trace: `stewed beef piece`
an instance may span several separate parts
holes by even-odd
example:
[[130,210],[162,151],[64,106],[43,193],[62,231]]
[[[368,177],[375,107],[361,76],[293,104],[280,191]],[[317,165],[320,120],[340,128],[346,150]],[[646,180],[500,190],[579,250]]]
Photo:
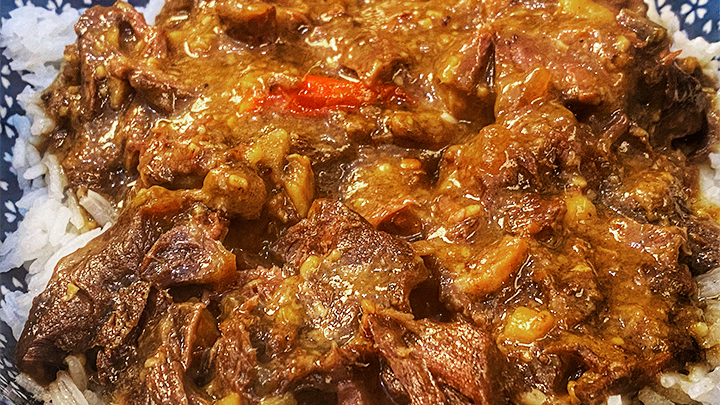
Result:
[[[35,299],[28,324],[17,346],[17,362],[19,369],[39,381],[46,383],[52,381],[65,356],[71,353],[83,353],[96,347],[111,349],[119,346],[132,335],[147,305],[151,289],[161,290],[173,285],[180,285],[189,279],[196,284],[212,284],[228,278],[234,279],[235,260],[233,255],[225,250],[217,241],[224,235],[225,224],[223,218],[185,195],[156,189],[148,189],[139,194],[114,225],[81,249],[61,260],[44,292]],[[191,254],[195,260],[189,268],[181,259]],[[177,236],[187,235],[189,229],[194,229],[196,241]],[[166,249],[167,239],[173,239],[173,252]]]

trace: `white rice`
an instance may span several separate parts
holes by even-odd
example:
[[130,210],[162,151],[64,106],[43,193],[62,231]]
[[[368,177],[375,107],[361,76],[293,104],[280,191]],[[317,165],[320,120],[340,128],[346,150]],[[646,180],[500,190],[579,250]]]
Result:
[[[43,290],[60,258],[78,249],[109,227],[116,218],[103,198],[95,193],[81,198],[79,203],[71,193],[65,192],[67,183],[56,158],[51,155],[40,156],[35,146],[40,144],[42,134],[52,128],[52,123],[44,114],[38,102],[40,91],[51,84],[57,75],[65,46],[74,42],[76,38],[73,27],[81,12],[68,7],[58,14],[53,10],[51,0],[47,9],[28,4],[10,12],[10,20],[4,20],[0,32],[0,47],[5,47],[5,55],[12,60],[10,67],[15,71],[28,71],[21,78],[30,85],[16,98],[27,113],[10,117],[8,121],[16,130],[17,136],[11,164],[25,195],[16,204],[23,219],[16,232],[10,233],[0,245],[0,273],[23,265],[28,271],[28,292],[10,291],[1,286],[0,319],[11,326],[15,339],[19,337],[32,305],[32,298]],[[720,405],[720,282],[720,268],[697,278],[700,299],[706,303],[705,320],[708,329],[701,346],[708,351],[705,363],[688,366],[688,375],[677,373],[665,373],[661,377],[659,386],[642,389],[637,399],[645,405],[668,405],[674,403],[669,398],[678,403],[700,403],[708,405]],[[102,401],[98,394],[89,389],[82,360],[71,355],[66,360],[68,371],[61,371],[46,392],[22,375],[16,381],[46,403],[63,404],[100,405]],[[720,64],[712,58],[720,54],[720,42],[710,43],[701,38],[690,40],[679,28],[679,21],[668,4],[658,9],[648,0],[649,17],[667,27],[674,40],[673,50],[682,48],[683,56],[694,56],[703,64],[708,75],[717,78]],[[707,200],[720,206],[720,150],[710,155],[710,166],[701,170],[701,183]],[[144,11],[147,21],[152,24],[164,1],[150,0]],[[87,231],[88,226],[81,212],[80,205],[104,228]],[[613,395],[607,400],[608,405],[628,404],[630,399]]]
[[720,61],[712,60],[720,54],[720,42],[710,43],[702,37],[698,37],[693,39],[689,39],[686,32],[680,30],[680,22],[676,14],[672,11],[669,3],[664,0],[660,0],[661,8],[658,10],[653,0],[644,0],[648,7],[648,17],[655,22],[660,24],[667,28],[669,34],[673,40],[671,47],[671,51],[682,50],[681,57],[696,57],[704,68],[704,72],[709,76],[717,79],[720,72]]

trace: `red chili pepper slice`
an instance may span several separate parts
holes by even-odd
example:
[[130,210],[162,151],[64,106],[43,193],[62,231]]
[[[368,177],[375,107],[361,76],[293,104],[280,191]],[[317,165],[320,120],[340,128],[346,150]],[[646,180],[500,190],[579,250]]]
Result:
[[318,76],[308,75],[298,87],[290,89],[282,87],[272,90],[270,96],[266,102],[273,100],[283,105],[291,112],[303,115],[323,114],[331,110],[352,110],[368,105],[388,105],[409,102],[410,98],[400,87],[392,85],[384,85],[372,87],[363,83]]

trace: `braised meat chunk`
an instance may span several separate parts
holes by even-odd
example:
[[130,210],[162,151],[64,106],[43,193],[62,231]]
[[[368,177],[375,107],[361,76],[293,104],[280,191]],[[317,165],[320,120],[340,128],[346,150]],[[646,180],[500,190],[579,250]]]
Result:
[[[146,307],[150,289],[162,290],[173,284],[180,284],[186,276],[199,283],[222,279],[234,271],[234,259],[227,261],[232,254],[216,244],[218,238],[224,235],[224,219],[181,193],[173,193],[157,189],[148,189],[141,192],[113,226],[86,246],[61,260],[45,291],[35,299],[30,319],[31,328],[27,329],[17,344],[18,368],[41,382],[53,381],[56,370],[62,365],[63,354],[84,352],[95,347],[115,348],[131,335]],[[174,252],[167,252],[165,240],[185,231],[189,228],[207,232],[203,241],[206,246],[196,245],[191,249],[199,261],[193,261],[191,269],[176,258],[184,256],[182,240],[175,242]],[[166,268],[142,264],[155,263],[164,259],[171,259]],[[194,273],[192,277],[184,275],[185,271]]]
[[501,403],[497,380],[492,380],[492,375],[500,370],[499,363],[495,363],[497,354],[495,346],[489,341],[489,336],[481,330],[470,324],[461,322],[443,323],[426,319],[415,321],[406,314],[387,312],[371,312],[366,319],[366,327],[370,332],[383,358],[390,367],[389,371],[403,389],[395,394],[404,397],[414,404],[430,404],[453,403],[484,404]]
[[593,0],[345,1],[336,0],[168,0],[152,27],[126,3],[88,9],[76,27],[78,42],[68,47],[61,75],[42,98],[55,125],[44,146],[58,157],[68,181],[67,195],[92,196],[120,214],[94,220],[88,208],[86,228],[109,227],[88,245],[61,260],[45,291],[37,297],[17,349],[18,368],[40,383],[49,385],[69,354],[84,357],[91,387],[108,403],[119,404],[601,404],[617,394],[632,398],[645,387],[658,385],[659,375],[703,360],[703,308],[694,278],[720,266],[720,232],[715,209],[701,195],[699,172],[719,134],[715,84],[692,58],[679,59],[664,28],[648,20],[642,1]]
[[[357,314],[349,317],[343,316],[327,324],[332,327],[357,328],[361,300],[368,300],[383,307],[409,311],[408,297],[412,288],[426,278],[424,265],[408,244],[384,232],[374,230],[367,221],[338,202],[319,198],[313,205],[307,219],[292,227],[274,244],[273,249],[295,271],[299,272],[313,287],[308,289],[306,296],[312,300],[315,292],[331,313]],[[344,334],[327,331],[325,336],[339,338]],[[343,285],[351,291],[343,290]]]
[[256,269],[241,277],[244,285],[223,300],[222,335],[214,350],[215,378],[227,384],[220,393],[227,394],[227,390],[246,395],[281,394],[298,387],[332,392],[336,390],[328,381],[340,381],[352,375],[348,368],[359,366],[374,354],[372,343],[361,330],[361,319],[369,308],[386,308],[410,312],[408,297],[413,288],[425,279],[426,271],[422,262],[407,243],[383,232],[379,232],[357,214],[335,201],[319,199],[315,201],[306,219],[288,229],[272,248],[285,262],[284,268]]

